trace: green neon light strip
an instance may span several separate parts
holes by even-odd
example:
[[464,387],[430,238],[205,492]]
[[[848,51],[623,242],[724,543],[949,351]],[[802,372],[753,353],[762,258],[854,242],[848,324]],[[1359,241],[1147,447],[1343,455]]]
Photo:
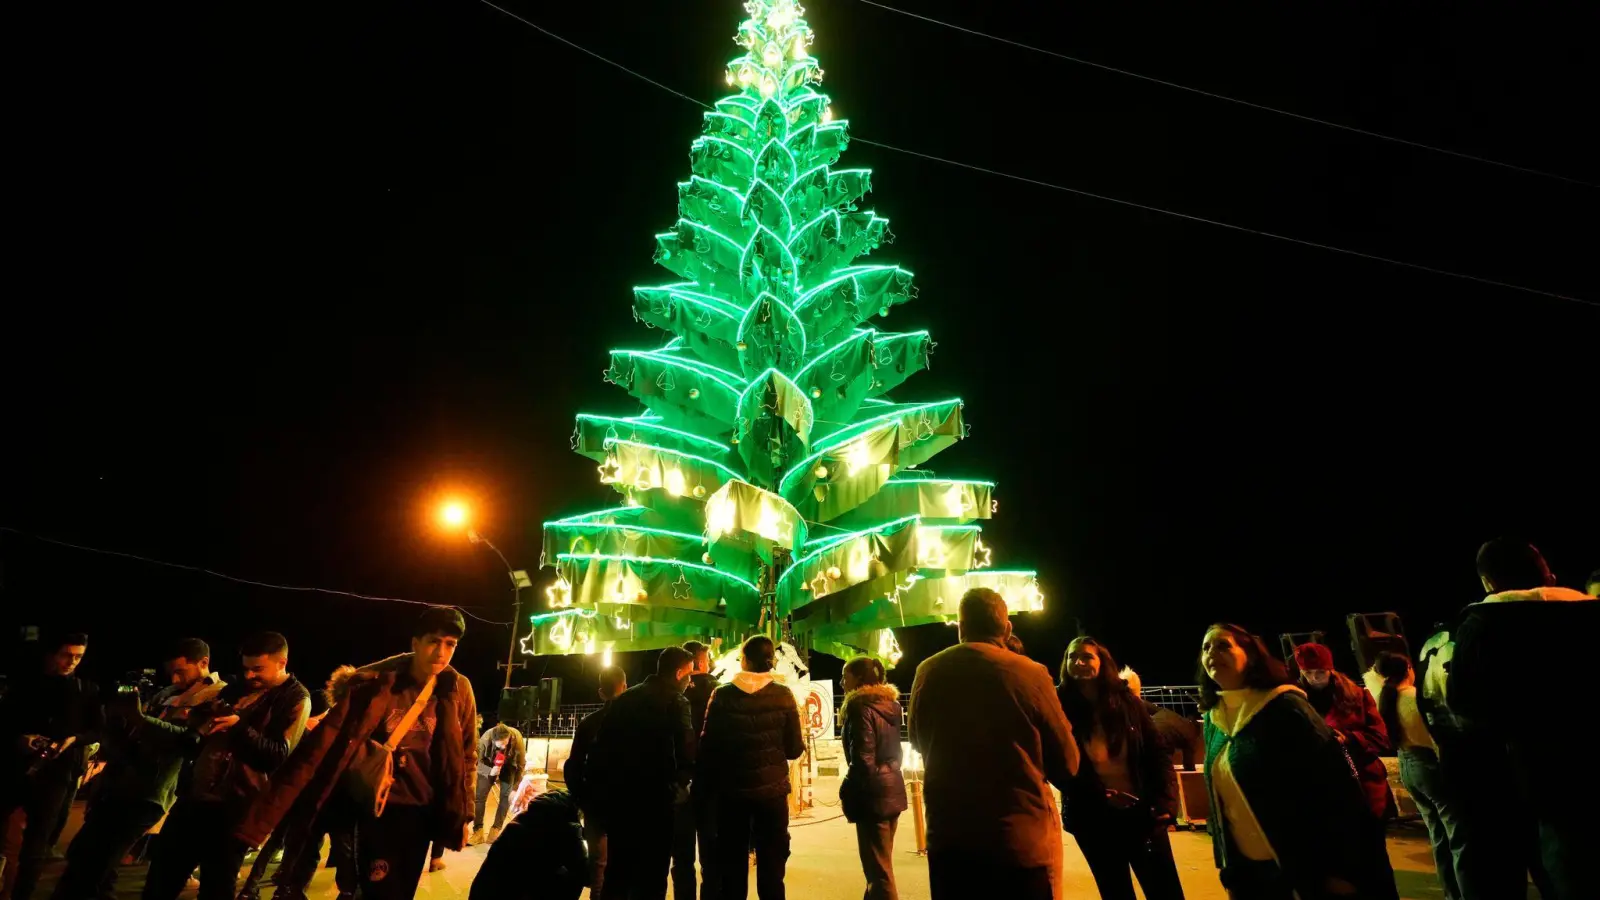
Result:
[[537,614],[530,616],[530,622],[536,626],[545,621],[569,617],[594,618],[597,614],[597,610],[579,607],[555,612]]
[[797,383],[802,382],[806,373],[812,368],[839,351],[843,350],[856,345],[866,337],[876,334],[875,330],[869,329],[855,329],[850,338],[836,344],[819,355],[803,367],[795,374],[794,379]]
[[913,273],[899,266],[893,265],[865,265],[863,266],[852,266],[839,270],[835,270],[835,274],[817,286],[804,293],[796,304],[797,309],[802,308],[822,292],[831,287],[847,279],[879,271],[896,271],[904,273],[909,277],[914,277]]
[[959,398],[950,400],[914,405],[847,426],[817,440],[821,448],[790,470],[780,482],[779,493],[785,492],[794,478],[810,470],[811,464],[849,440],[891,424],[896,424],[895,420],[922,410],[961,403]]
[[915,478],[894,477],[886,480],[885,485],[891,485],[914,484],[918,485],[945,484],[968,484],[978,486],[994,487],[996,483],[991,481],[987,481],[967,479],[958,479],[935,477],[923,479]]
[[761,151],[754,156],[757,159],[766,154],[771,147],[776,146],[784,152],[788,157],[791,164],[791,168],[798,170],[799,163],[795,158],[793,153],[786,145],[783,139],[777,138],[771,138],[763,147]]
[[703,118],[707,120],[718,118],[731,120],[746,129],[751,128],[751,123],[740,117],[731,114],[719,112],[708,112],[703,114]]
[[672,435],[713,447],[724,452],[731,451],[729,445],[690,432],[661,425],[639,419],[580,413],[576,418],[599,422],[614,423],[636,428],[641,428]]
[[973,570],[967,575],[981,578],[995,576],[1017,576],[1035,578],[1037,577],[1037,571],[1033,570],[993,570],[986,569],[982,570]]
[[681,302],[687,302],[731,321],[737,317],[736,313],[730,310],[729,307],[736,310],[732,305],[713,297],[708,300],[717,300],[717,303],[709,302],[705,295],[692,294],[678,291],[670,291],[670,296]]
[[622,506],[609,508],[572,516],[557,520],[546,522],[543,527],[559,526],[573,524],[583,524],[589,519],[600,516],[630,511],[637,513],[643,512],[647,507],[633,506]]
[[[745,480],[739,473],[723,464],[708,458],[666,447],[618,438],[608,438],[603,442],[603,446],[608,448],[614,445],[623,445],[637,447],[704,463],[714,467],[731,476],[736,480]],[[619,482],[628,483],[620,478]]]
[[839,211],[830,209],[825,211],[799,228],[791,230],[789,243],[792,244],[804,237],[806,232],[817,225],[831,218],[838,223],[836,227],[842,232],[843,228]]
[[865,535],[877,533],[921,518],[920,513],[908,516],[845,535],[819,539],[823,544],[794,562],[779,579],[780,584],[794,573],[801,570],[805,564],[820,554]]
[[740,394],[741,388],[732,386],[712,372],[724,374],[741,383],[743,379],[730,372],[693,360],[684,359],[655,351],[613,350],[610,355],[639,356],[675,365],[704,376],[723,387],[736,396]]
[[[689,226],[697,230],[714,236],[722,241],[730,247],[742,252],[748,245],[743,245],[731,238],[708,226],[681,217],[678,222]],[[668,232],[675,235],[677,232]]]
[[686,567],[708,572],[758,592],[756,585],[739,577],[706,565],[678,560],[619,554],[588,554],[562,553],[557,556],[557,560],[605,560],[644,564],[655,564]]
[[862,402],[864,406],[867,404],[883,406],[889,406],[898,405],[896,402],[885,398],[864,398]]
[[704,135],[696,139],[695,143],[717,143],[724,144],[735,149],[741,154],[748,158],[754,163],[755,157],[747,150],[736,142],[716,136]]
[[982,532],[982,526],[967,524],[959,525],[931,525],[919,526],[922,530],[938,531],[942,532],[947,531],[971,531]]
[[[706,306],[721,306],[724,310],[716,310],[729,318],[733,318],[742,313],[743,309],[736,304],[723,298],[697,291],[684,290],[677,287],[670,287],[665,290],[675,298],[690,299]],[[698,288],[698,284],[692,286]]]
[[547,523],[545,527],[594,529],[607,530],[636,531],[686,539],[702,545],[706,543],[705,535],[698,535],[645,526],[637,526],[621,523],[585,522],[564,522]]

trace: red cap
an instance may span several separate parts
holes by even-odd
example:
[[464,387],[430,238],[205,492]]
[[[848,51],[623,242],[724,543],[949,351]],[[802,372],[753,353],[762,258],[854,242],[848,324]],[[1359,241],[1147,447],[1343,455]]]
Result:
[[1294,650],[1294,656],[1297,667],[1302,671],[1309,670],[1334,670],[1334,663],[1331,651],[1325,645],[1314,643],[1307,643],[1297,646]]

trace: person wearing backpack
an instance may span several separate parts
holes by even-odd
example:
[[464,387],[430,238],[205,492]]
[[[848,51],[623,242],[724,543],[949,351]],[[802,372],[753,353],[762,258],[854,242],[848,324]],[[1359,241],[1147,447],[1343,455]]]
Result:
[[245,845],[259,848],[287,815],[290,829],[309,828],[325,806],[334,801],[355,803],[361,896],[367,900],[409,900],[415,895],[432,841],[456,851],[465,848],[474,814],[478,752],[475,728],[477,712],[472,686],[449,664],[466,627],[459,611],[438,606],[422,613],[413,629],[412,650],[359,669],[350,679],[349,699],[335,706],[320,726],[300,744],[266,792],[253,805],[234,835]]

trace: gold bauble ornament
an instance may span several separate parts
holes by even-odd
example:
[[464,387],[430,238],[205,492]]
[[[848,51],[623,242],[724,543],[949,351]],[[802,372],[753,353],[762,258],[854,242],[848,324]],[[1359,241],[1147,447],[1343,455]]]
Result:
[[696,484],[692,491],[692,495],[697,499],[703,499],[706,495],[706,488],[702,485]]
[[636,602],[640,604],[646,604],[649,600],[649,593],[642,589],[636,593],[635,598]]
[[841,578],[842,574],[838,566],[831,566],[826,571],[827,577],[831,580],[837,580]]

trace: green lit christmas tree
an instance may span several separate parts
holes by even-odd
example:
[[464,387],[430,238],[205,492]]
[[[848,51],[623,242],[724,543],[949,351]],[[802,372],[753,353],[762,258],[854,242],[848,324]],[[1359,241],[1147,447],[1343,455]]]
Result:
[[915,295],[910,271],[863,259],[891,239],[888,220],[857,206],[870,188],[870,170],[834,167],[849,143],[847,123],[833,118],[803,11],[793,0],[751,0],[735,40],[746,51],[727,65],[732,94],[716,102],[691,150],[691,177],[678,185],[678,221],[656,237],[655,261],[681,280],[635,290],[634,317],[673,337],[655,349],[613,350],[606,378],[644,404],[634,416],[578,415],[573,448],[596,462],[600,478],[622,496],[625,505],[545,523],[544,562],[559,573],[523,645],[528,653],[561,654],[654,649],[695,637],[735,640],[759,631],[838,656],[870,653],[892,664],[900,655],[892,629],[953,620],[960,596],[970,587],[989,586],[1004,595],[1013,612],[1039,610],[1043,601],[1033,571],[995,571],[977,523],[994,513],[991,482],[940,477],[919,466],[966,434],[960,399],[912,402],[888,396],[926,365],[933,344],[927,332],[884,332],[873,325]]

